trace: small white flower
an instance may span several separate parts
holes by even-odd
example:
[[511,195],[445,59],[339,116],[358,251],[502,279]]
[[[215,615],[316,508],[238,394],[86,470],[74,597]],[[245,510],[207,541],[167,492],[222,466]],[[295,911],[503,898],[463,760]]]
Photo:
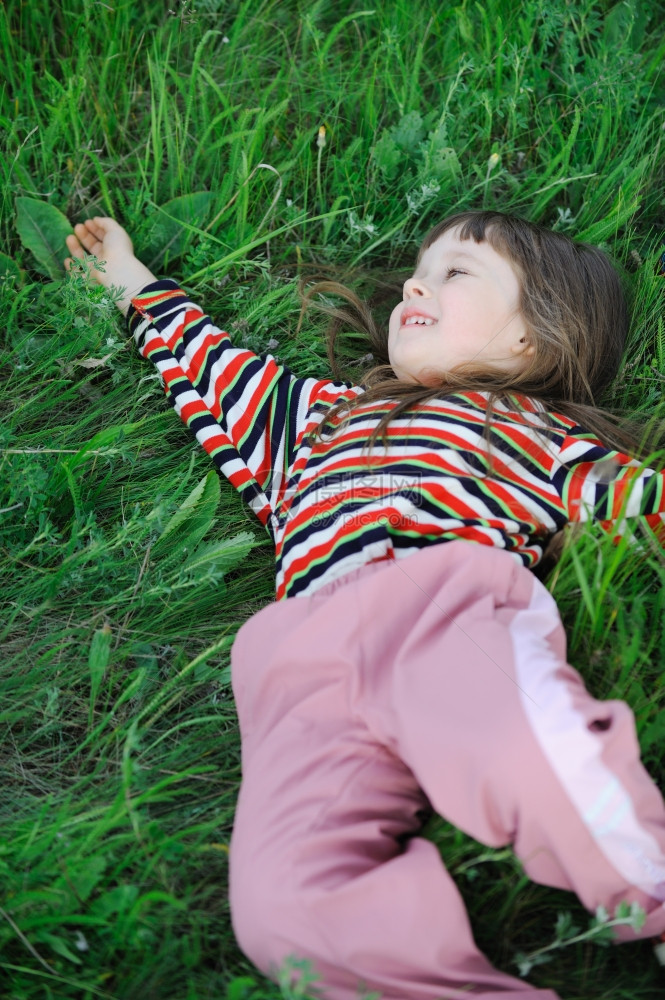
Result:
[[87,941],[84,935],[80,931],[76,931],[76,935],[74,943],[75,947],[80,951],[85,951],[89,950],[89,946]]

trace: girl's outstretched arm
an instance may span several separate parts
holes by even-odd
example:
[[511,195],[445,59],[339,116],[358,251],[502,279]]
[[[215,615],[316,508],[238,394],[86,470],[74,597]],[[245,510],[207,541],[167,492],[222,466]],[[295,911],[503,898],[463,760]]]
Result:
[[227,332],[217,327],[172,279],[162,279],[148,285],[132,299],[127,325],[141,354],[155,365],[163,380],[165,390],[176,411],[212,459],[218,470],[232,483],[265,526],[275,527],[272,516],[289,499],[294,481],[305,465],[300,449],[308,435],[319,424],[324,411],[344,396],[352,399],[362,390],[330,379],[299,378],[270,354],[260,356],[246,348],[233,345]]
[[[308,431],[316,427],[323,413],[309,413],[316,403],[327,409],[343,395],[356,396],[361,389],[327,379],[298,378],[270,355],[260,356],[245,348],[233,346],[227,333],[217,327],[172,279],[158,279],[134,256],[132,243],[126,231],[114,219],[96,217],[76,226],[66,242],[72,257],[82,260],[87,252],[104,262],[104,270],[91,268],[91,277],[105,287],[121,287],[124,291],[116,303],[128,320],[128,327],[141,354],[153,363],[161,375],[166,393],[178,413],[211,458],[218,470],[231,482],[265,525],[272,525],[271,515],[283,502],[289,489],[298,450]],[[64,261],[68,271],[73,260]]]
[[[92,268],[90,272],[92,278],[105,287],[114,287],[122,290],[121,296],[116,300],[116,304],[123,314],[127,314],[132,297],[147,285],[157,280],[151,271],[134,256],[132,243],[128,234],[115,220],[105,217],[96,217],[74,226],[74,234],[66,237],[66,245],[73,257],[82,261],[86,253],[92,254],[105,264],[103,271]],[[67,271],[71,267],[72,259],[68,257],[64,262]]]
[[553,484],[561,496],[566,513],[570,521],[598,521],[607,529],[619,535],[625,518],[643,518],[656,533],[661,542],[665,542],[665,471],[649,468],[627,455],[607,448],[594,436],[579,426],[570,429],[560,448],[559,453],[550,473]]

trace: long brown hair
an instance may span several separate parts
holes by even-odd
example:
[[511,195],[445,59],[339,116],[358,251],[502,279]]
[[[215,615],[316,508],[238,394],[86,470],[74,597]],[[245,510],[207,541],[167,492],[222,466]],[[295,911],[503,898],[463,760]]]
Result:
[[[433,228],[424,239],[417,259],[448,230],[457,229],[460,240],[486,241],[513,265],[521,286],[520,307],[534,351],[520,372],[514,373],[467,363],[442,374],[438,382],[425,385],[397,379],[388,362],[388,329],[375,321],[372,308],[345,285],[332,281],[320,281],[302,292],[303,309],[312,304],[332,315],[327,338],[328,356],[335,377],[341,377],[337,350],[340,331],[350,328],[365,335],[376,364],[358,380],[365,390],[361,397],[363,404],[391,400],[398,404],[382,415],[367,444],[370,449],[381,434],[384,441],[389,421],[431,399],[460,392],[481,391],[488,393],[486,429],[489,437],[493,408],[499,399],[516,411],[520,409],[520,397],[526,396],[543,404],[545,425],[548,412],[567,416],[598,437],[608,447],[642,458],[656,447],[656,434],[646,441],[645,428],[597,405],[619,371],[628,331],[628,311],[619,275],[605,253],[595,247],[501,212],[469,211],[448,217]],[[311,437],[312,441],[333,430],[353,408],[353,401],[344,400],[334,405]],[[316,296],[333,294],[347,303],[346,308],[322,304]]]

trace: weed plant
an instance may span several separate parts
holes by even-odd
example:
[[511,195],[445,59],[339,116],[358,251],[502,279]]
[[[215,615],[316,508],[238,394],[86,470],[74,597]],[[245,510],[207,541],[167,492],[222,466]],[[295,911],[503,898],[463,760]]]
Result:
[[[207,996],[251,1000],[302,995],[309,989],[306,973],[295,986],[288,967],[274,986],[253,969],[234,944],[226,898],[228,845],[240,772],[238,736],[227,662],[235,631],[273,595],[272,554],[267,537],[169,409],[154,371],[135,355],[109,292],[86,286],[84,268],[65,278],[57,220],[112,214],[130,230],[139,256],[156,272],[176,277],[243,346],[271,351],[302,375],[327,372],[321,321],[313,315],[298,329],[297,279],[319,270],[366,284],[407,268],[426,229],[452,210],[485,207],[510,211],[604,246],[621,267],[632,306],[632,341],[611,401],[618,408],[661,417],[665,369],[662,278],[657,275],[664,220],[663,3],[538,0],[326,2],[322,0],[171,0],[171,4],[122,0],[0,2],[1,116],[0,408],[0,706],[3,785],[0,854],[0,994],[13,1000],[198,1000]],[[625,698],[634,710],[645,760],[655,780],[665,787],[665,565],[653,538],[617,544],[591,527],[567,548],[549,583],[561,607],[570,640],[569,656],[598,698]],[[464,893],[479,944],[496,964],[517,975],[516,956],[569,940],[528,976],[568,1000],[644,1000],[661,996],[663,980],[647,943],[606,949],[571,926],[587,927],[589,918],[570,894],[530,884],[510,851],[489,851],[439,819],[427,828]],[[368,349],[349,337],[356,358]]]

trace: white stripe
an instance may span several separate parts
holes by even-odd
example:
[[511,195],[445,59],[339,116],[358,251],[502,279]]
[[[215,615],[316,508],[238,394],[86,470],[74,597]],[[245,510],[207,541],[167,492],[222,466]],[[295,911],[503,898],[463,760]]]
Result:
[[545,639],[559,621],[556,606],[548,591],[536,582],[529,608],[517,613],[510,626],[514,652],[517,684],[523,708],[537,742],[576,810],[585,823],[598,848],[612,866],[629,884],[637,887],[653,898],[665,901],[665,858],[655,838],[639,821],[628,793],[602,759],[602,736],[588,730],[584,717],[575,709],[568,686],[557,677],[559,662]]
[[604,836],[616,829],[620,824],[623,818],[628,814],[632,807],[629,797],[625,796],[621,804],[617,809],[612,817],[605,824],[594,827],[594,832],[596,837]]
[[[365,546],[362,550],[352,553],[344,558],[336,560],[324,574],[309,584],[307,588],[297,593],[297,598],[310,596],[324,586],[346,575],[354,570],[365,566],[373,560],[384,558],[391,552],[396,559],[405,558],[419,551],[416,547],[412,548],[393,550],[392,545],[389,539],[383,539]],[[278,585],[282,584],[284,580],[283,570],[278,576]]]
[[589,824],[596,818],[601,811],[609,802],[620,788],[618,781],[614,776],[605,788],[600,793],[596,801],[584,814],[585,821]]

